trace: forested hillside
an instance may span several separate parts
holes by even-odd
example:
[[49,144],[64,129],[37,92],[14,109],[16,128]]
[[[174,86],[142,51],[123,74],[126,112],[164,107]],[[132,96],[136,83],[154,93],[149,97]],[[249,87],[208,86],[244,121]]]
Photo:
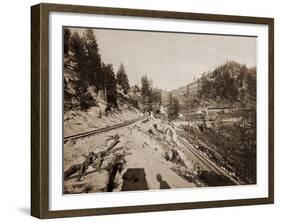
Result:
[[65,110],[70,110],[71,108],[75,108],[83,110],[86,110],[92,106],[95,106],[98,93],[102,91],[105,96],[105,100],[107,101],[107,109],[109,110],[113,107],[117,107],[117,85],[118,83],[122,90],[123,88],[125,95],[130,87],[125,69],[123,64],[120,65],[117,75],[115,75],[112,64],[107,64],[102,61],[96,38],[92,29],[87,29],[81,37],[77,32],[71,33],[69,29],[65,28],[64,32],[64,90]]
[[238,103],[241,105],[251,105],[255,104],[256,96],[256,67],[249,68],[245,65],[240,64],[236,62],[228,62],[218,67],[211,72],[206,74],[199,80],[201,85],[199,92],[199,97],[203,98],[212,99],[216,101],[223,101],[229,104]]
[[214,107],[230,107],[234,106],[245,107],[255,107],[256,101],[256,67],[248,67],[233,61],[231,61],[219,66],[213,70],[204,73],[196,80],[188,85],[172,91],[172,95],[179,100],[181,107],[185,107],[188,99],[190,101],[192,110],[195,110],[203,106]]

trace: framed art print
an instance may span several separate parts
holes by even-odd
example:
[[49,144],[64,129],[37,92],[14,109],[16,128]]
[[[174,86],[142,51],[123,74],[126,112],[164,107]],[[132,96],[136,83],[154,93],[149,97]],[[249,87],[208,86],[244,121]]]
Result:
[[31,19],[32,63],[32,84],[31,213],[34,217],[45,218],[174,210],[274,203],[274,125],[274,89],[273,85],[274,51],[274,20],[268,18],[127,9],[49,4],[32,5]]

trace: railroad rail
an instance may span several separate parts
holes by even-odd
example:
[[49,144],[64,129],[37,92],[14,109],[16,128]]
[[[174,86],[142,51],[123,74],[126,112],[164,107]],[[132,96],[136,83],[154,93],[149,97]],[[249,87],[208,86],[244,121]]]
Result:
[[102,128],[88,131],[64,137],[64,143],[65,143],[70,140],[75,140],[86,137],[102,133],[106,132],[123,127],[135,123],[139,121],[144,120],[148,118],[148,116],[144,116],[142,117],[141,117],[128,121],[118,124],[115,125]]
[[207,158],[205,157],[201,154],[193,147],[189,144],[186,140],[179,136],[177,136],[178,140],[188,149],[190,150],[190,152],[194,154],[199,160],[199,161],[203,164],[209,169],[217,174],[221,175],[227,178],[233,182],[233,183],[237,185],[241,185],[241,183],[232,177],[224,170],[219,167],[214,163]]

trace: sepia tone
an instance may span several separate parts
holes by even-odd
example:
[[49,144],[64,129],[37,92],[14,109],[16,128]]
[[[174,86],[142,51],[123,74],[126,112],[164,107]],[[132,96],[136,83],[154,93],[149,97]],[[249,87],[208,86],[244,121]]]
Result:
[[157,189],[170,189],[255,184],[256,180],[256,36],[235,36],[119,30],[65,27],[63,31],[64,41],[64,194],[129,191]]
[[[131,9],[111,8],[73,5],[51,4],[42,3],[31,7],[31,40],[32,44],[31,51],[31,58],[32,64],[31,69],[32,85],[31,108],[32,112],[31,129],[31,176],[31,215],[40,218],[45,218],[98,215],[128,213],[191,209],[198,208],[221,207],[252,205],[266,204],[270,204],[274,203],[274,19],[270,18],[241,16],[179,12],[169,11],[163,11]],[[50,210],[50,204],[49,169],[54,166],[49,162],[49,119],[49,107],[48,103],[49,95],[49,54],[48,45],[52,42],[49,38],[49,12],[81,13],[109,15],[128,16],[131,18],[138,16],[150,19],[159,18],[179,19],[180,21],[188,20],[224,22],[228,23],[232,22],[236,23],[252,25],[265,25],[268,29],[268,49],[266,53],[268,56],[268,112],[268,147],[261,147],[268,150],[269,154],[267,158],[268,162],[268,196],[246,199],[211,200],[200,202],[191,202],[187,201],[183,203],[168,203],[149,205],[146,204],[138,206],[103,207],[99,208],[63,210]],[[263,72],[262,75],[267,75]]]

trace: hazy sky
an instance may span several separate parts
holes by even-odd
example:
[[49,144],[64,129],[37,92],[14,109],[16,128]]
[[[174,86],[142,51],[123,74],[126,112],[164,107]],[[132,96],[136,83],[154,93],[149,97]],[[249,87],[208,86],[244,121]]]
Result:
[[[256,66],[256,37],[250,37],[225,36],[213,35],[189,34],[150,32],[136,31],[116,30],[94,29],[103,62],[108,63],[112,63],[115,71],[117,71],[121,61],[124,65],[131,85],[139,83],[141,76],[146,74],[153,82],[154,87],[158,87],[162,89],[172,90],[185,85],[193,80],[195,76],[199,77],[201,73],[211,70],[228,60],[233,60],[251,66]],[[81,34],[85,30],[76,28],[71,31],[77,31]]]

